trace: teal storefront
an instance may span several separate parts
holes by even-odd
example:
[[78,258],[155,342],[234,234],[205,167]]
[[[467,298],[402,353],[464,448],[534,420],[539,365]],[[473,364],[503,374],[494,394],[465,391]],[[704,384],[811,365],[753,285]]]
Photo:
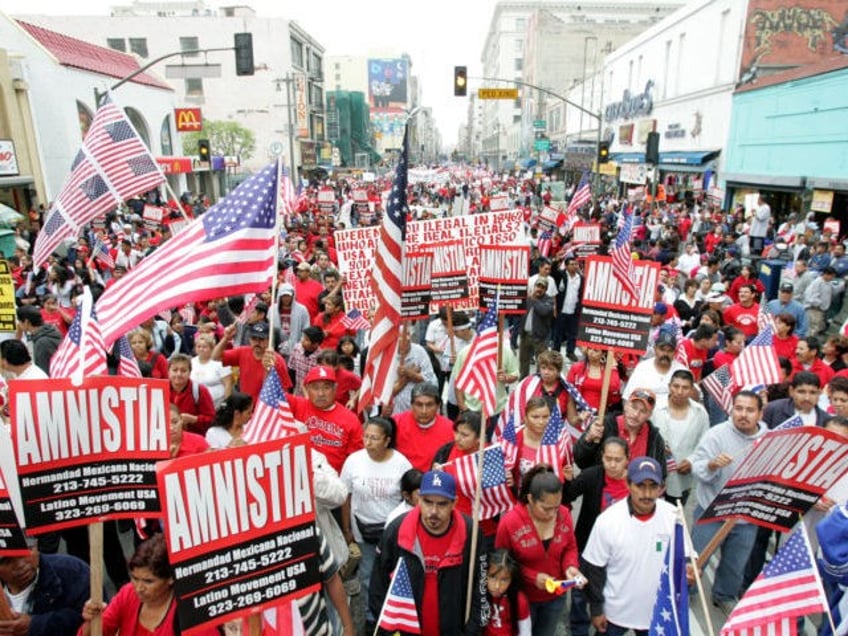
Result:
[[727,193],[726,207],[743,202],[746,194],[761,193],[767,197],[777,222],[791,211],[815,212],[819,223],[829,216],[840,219],[842,236],[848,233],[848,54],[813,66],[809,66],[762,78],[756,83],[740,87],[734,95],[724,173],[719,175]]

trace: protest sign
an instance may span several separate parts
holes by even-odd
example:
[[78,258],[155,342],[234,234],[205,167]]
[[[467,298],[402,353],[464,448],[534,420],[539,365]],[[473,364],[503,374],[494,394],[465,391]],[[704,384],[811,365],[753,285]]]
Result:
[[16,315],[15,286],[7,260],[0,260],[0,331],[11,332],[15,332],[16,328],[15,323]]
[[572,245],[575,256],[579,259],[584,259],[590,256],[597,255],[601,247],[601,228],[600,224],[586,223],[577,223],[573,225]]
[[319,545],[314,518],[309,436],[304,434],[266,442],[193,455],[159,464],[157,468],[159,488],[163,502],[165,538],[175,575],[175,590],[180,600],[178,611],[182,631],[189,635],[199,627],[220,624],[277,604],[284,598],[295,599],[320,589],[321,577],[318,567]]
[[150,205],[144,205],[142,216],[144,226],[150,229],[158,229],[164,217],[164,208]]
[[156,489],[155,461],[169,457],[169,385],[167,381],[124,377],[90,377],[75,387],[70,379],[10,380],[10,397],[13,447],[27,530],[34,534],[88,524],[92,521],[112,519],[156,516],[161,507]]
[[0,471],[0,557],[26,556],[31,553],[26,543],[26,539],[14,509],[2,471]]
[[564,223],[565,215],[561,209],[545,205],[537,216],[538,223],[541,229],[554,230]]
[[496,196],[491,196],[489,208],[491,212],[504,211],[508,209],[509,205],[508,197],[505,195],[500,195]]
[[468,297],[468,280],[464,249],[464,243],[460,240],[434,242],[429,247],[433,254],[432,262],[433,266],[431,277],[432,297],[432,303],[438,306],[445,304],[453,305],[462,301]]
[[433,258],[433,252],[410,252],[405,255],[401,305],[401,315],[404,320],[411,320],[424,319],[428,317],[432,293],[431,281]]
[[[524,244],[523,213],[519,209],[505,212],[489,213],[408,222],[407,227],[406,246],[407,252],[428,251],[433,243],[458,239],[463,240],[468,282],[468,297],[453,305],[454,309],[475,310],[479,307],[478,288],[480,245],[509,245]],[[355,308],[365,313],[377,301],[371,286],[371,271],[380,227],[361,227],[353,229],[336,231],[334,235],[339,261],[339,268],[346,280],[343,290],[345,305],[348,310]],[[439,306],[431,302],[430,313],[435,313]]]
[[352,192],[352,198],[355,203],[368,203],[368,195],[367,191],[363,188],[355,188]]
[[482,307],[487,307],[492,303],[500,287],[498,311],[505,314],[523,313],[526,308],[527,284],[530,250],[529,246],[502,246],[480,245],[480,256],[479,293]]
[[578,326],[577,345],[608,349],[620,352],[642,354],[646,351],[655,291],[659,280],[660,264],[655,262],[634,262],[634,274],[640,294],[638,298],[631,297],[613,272],[612,258],[603,256],[591,256],[586,261],[582,307]]
[[807,512],[820,497],[848,471],[848,448],[843,437],[813,425],[769,432],[753,447],[700,518],[699,523],[736,518],[781,531],[788,531],[798,522],[799,516]]

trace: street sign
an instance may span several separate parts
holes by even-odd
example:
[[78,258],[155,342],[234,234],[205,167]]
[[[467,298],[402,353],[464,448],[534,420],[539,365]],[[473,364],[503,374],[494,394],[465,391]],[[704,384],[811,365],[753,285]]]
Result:
[[480,88],[478,91],[478,99],[508,99],[513,100],[518,98],[518,88]]
[[534,120],[533,125],[534,130],[545,130],[546,128],[546,121],[544,120]]
[[534,141],[534,150],[539,151],[548,151],[550,147],[551,143],[549,139],[538,139]]

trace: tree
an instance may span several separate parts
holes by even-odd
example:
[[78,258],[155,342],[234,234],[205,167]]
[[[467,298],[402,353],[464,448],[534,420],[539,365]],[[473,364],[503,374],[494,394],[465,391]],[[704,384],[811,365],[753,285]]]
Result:
[[208,120],[203,119],[203,131],[187,133],[183,136],[183,152],[187,155],[197,155],[197,139],[206,139],[210,141],[212,155],[238,156],[243,160],[251,158],[256,148],[256,142],[254,133],[236,122]]

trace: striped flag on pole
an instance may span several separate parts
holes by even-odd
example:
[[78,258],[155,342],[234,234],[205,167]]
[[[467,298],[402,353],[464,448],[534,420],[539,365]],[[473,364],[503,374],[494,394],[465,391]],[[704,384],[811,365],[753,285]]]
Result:
[[729,413],[732,407],[733,393],[732,395],[733,382],[730,365],[725,364],[714,371],[700,382],[702,386],[716,401],[726,413]]
[[384,404],[389,403],[397,374],[398,329],[401,323],[401,297],[406,228],[408,168],[408,127],[405,132],[401,151],[387,206],[380,229],[372,275],[373,287],[377,296],[377,308],[373,320],[369,347],[360,391],[359,410],[365,410],[375,403]]
[[118,365],[118,375],[126,377],[134,377],[138,378],[142,377],[139,367],[128,340],[126,336],[122,335],[117,341]]
[[50,376],[56,378],[70,377],[75,384],[81,384],[84,377],[108,374],[105,348],[94,308],[90,290],[86,285],[84,289],[82,303],[74,317],[66,337],[59,346],[50,361]]
[[483,406],[483,412],[488,416],[495,412],[497,397],[496,393],[498,366],[498,315],[499,293],[497,293],[493,302],[479,326],[476,335],[465,358],[464,364],[457,377],[455,385],[457,389],[469,394],[481,401]]
[[633,223],[632,207],[627,207],[622,214],[622,225],[616,237],[614,247],[611,252],[613,267],[613,272],[627,292],[634,298],[639,298],[639,290],[636,284],[630,245]]
[[748,344],[731,364],[733,383],[738,387],[762,384],[776,384],[782,381],[780,365],[777,354],[773,346],[773,332],[771,327],[766,327]]
[[564,422],[559,407],[555,406],[542,437],[536,456],[536,464],[546,463],[552,466],[557,477],[562,479],[562,470],[564,465],[573,464],[571,447],[572,439],[565,429]]
[[276,368],[272,366],[268,371],[261,389],[258,401],[254,407],[254,413],[244,428],[243,439],[249,443],[259,442],[279,439],[297,432],[297,426],[292,412],[282,387]]
[[[506,483],[506,472],[504,451],[500,445],[496,444],[485,449],[483,453],[483,474],[481,490],[480,511],[480,519],[489,519],[503,512],[510,510],[515,504],[512,494]],[[458,488],[463,495],[472,501],[475,499],[477,483],[478,453],[474,452],[460,457],[449,464],[443,465],[443,470],[455,474]]]
[[579,184],[572,197],[567,208],[566,215],[570,217],[575,216],[583,206],[591,201],[591,188],[589,175],[588,171],[584,171],[581,177]]

